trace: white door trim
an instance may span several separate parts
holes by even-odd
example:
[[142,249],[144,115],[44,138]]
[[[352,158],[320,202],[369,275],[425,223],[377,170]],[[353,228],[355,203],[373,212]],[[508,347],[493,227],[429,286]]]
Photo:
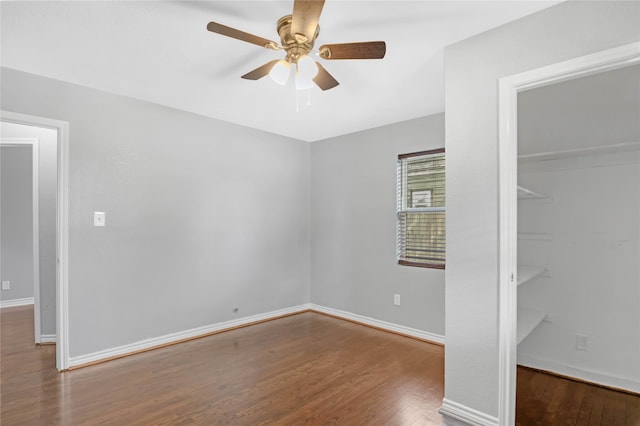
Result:
[[40,287],[39,236],[39,140],[36,138],[0,138],[0,146],[6,147],[13,146],[31,145],[32,151],[32,237],[33,275],[33,282],[34,290],[33,294],[34,314],[34,328],[35,344],[41,343]]
[[57,185],[56,249],[57,253],[56,284],[56,367],[59,371],[67,370],[69,366],[69,326],[68,303],[68,206],[69,200],[68,193],[69,171],[69,126],[68,122],[47,118],[0,110],[0,120],[20,124],[55,129],[57,133],[57,168],[58,172]]
[[640,42],[626,45],[499,79],[499,106],[498,110],[499,134],[499,273],[498,281],[499,297],[499,321],[498,328],[499,350],[499,417],[501,425],[513,425],[515,421],[515,412],[517,345],[516,334],[517,320],[517,221],[517,96],[519,92],[536,88],[571,79],[640,63]]

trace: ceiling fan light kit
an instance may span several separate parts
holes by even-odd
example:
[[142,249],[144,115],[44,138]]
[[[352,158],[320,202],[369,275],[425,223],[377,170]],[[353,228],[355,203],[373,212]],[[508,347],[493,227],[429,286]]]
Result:
[[[293,15],[287,15],[279,19],[277,23],[277,31],[281,41],[280,45],[273,41],[214,22],[210,22],[206,27],[209,31],[250,43],[272,50],[285,50],[286,54],[285,59],[271,61],[257,68],[242,76],[243,79],[257,80],[268,74],[277,84],[284,85],[289,79],[292,69],[291,64],[295,64],[295,77],[296,89],[303,90],[312,88],[314,84],[324,91],[335,87],[340,83],[320,64],[309,57],[320,31],[318,22],[325,0],[294,0]],[[325,60],[358,59],[382,59],[386,52],[386,44],[382,41],[334,44],[328,44],[321,46],[318,52],[318,56]]]
[[307,55],[303,55],[302,57],[298,58],[296,68],[296,88],[299,90],[303,90],[312,88],[314,83],[312,79],[316,77],[318,70],[316,62]]
[[290,63],[284,60],[279,60],[273,67],[269,73],[269,75],[274,82],[281,85],[285,85],[289,77],[291,70]]

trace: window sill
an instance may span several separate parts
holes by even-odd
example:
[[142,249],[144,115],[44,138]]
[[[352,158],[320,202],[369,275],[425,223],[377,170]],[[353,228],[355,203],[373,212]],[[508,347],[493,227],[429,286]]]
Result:
[[399,265],[425,268],[436,269],[440,269],[444,270],[445,269],[445,265],[430,264],[424,263],[407,261],[403,260],[398,260]]

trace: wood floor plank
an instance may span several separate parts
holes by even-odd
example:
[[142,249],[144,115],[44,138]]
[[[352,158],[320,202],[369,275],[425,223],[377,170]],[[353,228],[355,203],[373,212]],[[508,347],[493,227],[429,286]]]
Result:
[[615,398],[613,410],[613,426],[625,426],[626,418],[626,399],[624,394],[620,393],[616,393]]
[[542,398],[549,383],[549,379],[546,375],[538,374],[528,369],[524,369],[519,367],[517,371],[516,411],[516,426],[529,426],[538,424],[544,414],[541,404]]
[[578,383],[574,387],[575,391],[567,408],[566,414],[562,424],[565,426],[576,426],[583,398],[588,387],[586,384]]
[[625,426],[633,426],[640,425],[640,398],[636,398],[631,395],[626,395],[624,399],[625,399],[626,403],[625,420]]
[[[607,399],[609,395],[604,394],[599,398],[593,398],[592,402],[591,411],[589,419],[589,424],[594,426],[602,424],[604,420],[603,414],[605,407],[605,399]],[[611,424],[610,422],[604,424]]]
[[572,384],[567,380],[560,380],[555,387],[550,385],[548,388],[555,388],[550,401],[546,404],[544,417],[542,415],[542,424],[562,424],[561,420],[564,416],[571,400],[571,396],[575,391],[574,387],[570,386]]

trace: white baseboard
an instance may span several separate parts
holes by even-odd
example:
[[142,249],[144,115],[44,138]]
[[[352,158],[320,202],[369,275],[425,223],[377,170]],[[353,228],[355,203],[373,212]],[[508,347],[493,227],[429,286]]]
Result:
[[479,411],[466,406],[444,398],[443,400],[443,404],[439,412],[444,416],[444,424],[447,426],[498,426],[499,422],[498,418]]
[[[444,336],[355,314],[348,312],[313,304],[304,304],[296,306],[215,324],[204,326],[143,340],[129,344],[77,356],[69,357],[69,367],[74,368],[128,355],[179,342],[204,336],[210,334],[284,316],[312,310],[393,332],[417,338],[439,344],[444,344]],[[45,342],[45,336],[42,336],[41,344]],[[52,336],[54,343],[56,336]]]
[[15,307],[17,306],[32,305],[34,304],[34,299],[35,298],[32,297],[28,298],[14,299],[8,300],[4,300],[0,301],[0,308]]
[[349,312],[331,308],[311,303],[310,308],[311,310],[342,318],[367,325],[396,333],[414,337],[423,340],[443,345],[445,344],[445,337],[441,335],[428,332],[409,327],[391,323]]
[[608,375],[581,369],[565,365],[555,361],[539,359],[519,353],[517,359],[518,364],[523,366],[546,371],[592,383],[620,389],[636,393],[640,393],[640,382],[625,378]]
[[45,334],[41,335],[40,343],[43,344],[49,344],[56,343],[56,335],[54,334]]
[[256,315],[195,328],[158,337],[143,340],[129,344],[82,355],[70,357],[69,362],[69,367],[72,368],[95,363],[132,354],[162,346],[200,337],[210,334],[255,323],[269,320],[284,316],[307,311],[309,307],[308,303],[307,304],[291,307]]

